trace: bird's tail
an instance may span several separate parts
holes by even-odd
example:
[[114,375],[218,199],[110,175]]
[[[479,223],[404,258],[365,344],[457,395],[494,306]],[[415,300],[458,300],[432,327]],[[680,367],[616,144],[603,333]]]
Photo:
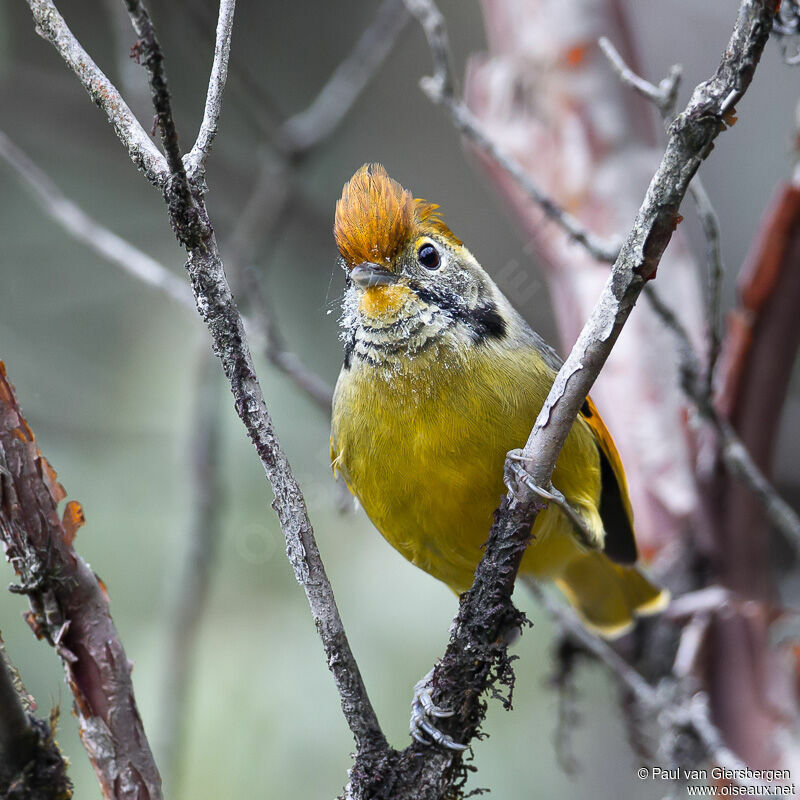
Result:
[[554,581],[578,613],[587,628],[606,638],[616,638],[626,633],[633,627],[636,617],[654,614],[664,609],[669,601],[669,591],[654,586],[636,567],[616,564],[601,552],[583,552],[569,563],[561,575]]

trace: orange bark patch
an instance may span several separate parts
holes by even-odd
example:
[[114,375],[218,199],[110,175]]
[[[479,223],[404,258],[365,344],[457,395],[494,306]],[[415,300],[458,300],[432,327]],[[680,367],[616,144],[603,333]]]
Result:
[[67,545],[72,545],[74,541],[78,529],[85,524],[85,516],[81,504],[77,501],[72,500],[68,502],[64,510],[62,521],[62,526],[64,530],[64,540]]
[[565,57],[566,64],[570,67],[577,67],[582,63],[586,55],[587,49],[586,45],[580,44],[582,45],[576,45],[567,50]]

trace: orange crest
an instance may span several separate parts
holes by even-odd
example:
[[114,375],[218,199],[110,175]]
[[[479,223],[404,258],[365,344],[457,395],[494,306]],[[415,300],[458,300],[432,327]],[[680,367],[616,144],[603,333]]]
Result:
[[437,233],[455,244],[461,244],[443,222],[436,211],[439,206],[420,199],[414,199],[411,193],[390,177],[382,165],[374,163],[363,165],[343,188],[341,199],[337,201],[334,226],[334,236],[340,253],[349,268],[365,262],[376,263],[391,269],[395,258],[406,243],[421,235]]

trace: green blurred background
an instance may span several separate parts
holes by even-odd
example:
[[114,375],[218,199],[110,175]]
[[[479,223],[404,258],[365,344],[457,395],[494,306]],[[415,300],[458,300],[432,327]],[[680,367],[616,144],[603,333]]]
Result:
[[[77,546],[108,586],[113,614],[131,660],[139,705],[152,743],[159,745],[159,687],[164,666],[165,619],[189,533],[192,500],[189,458],[198,367],[209,345],[197,317],[119,271],[68,237],[45,216],[5,164],[0,165],[0,351],[27,417],[71,497],[83,503],[87,519]],[[223,407],[223,527],[191,682],[180,798],[333,798],[345,783],[352,745],[304,598],[288,567],[266,480],[219,379]],[[491,272],[520,268],[526,276],[522,311],[544,336],[554,339],[548,299],[518,232],[466,158],[450,122],[418,91],[417,80],[429,70],[429,54],[417,26],[411,24],[334,137],[297,167],[290,213],[256,262],[287,339],[308,364],[332,383],[339,370],[338,301],[343,284],[330,231],[334,203],[344,182],[363,161],[379,160],[413,192],[442,204],[449,223]],[[410,566],[381,539],[362,513],[341,515],[328,465],[328,421],[283,375],[257,357],[258,370],[275,425],[301,483],[350,639],[383,726],[395,746],[406,745],[411,687],[442,651],[457,601],[447,588]],[[48,44],[36,36],[25,2],[0,2],[0,126],[86,211],[182,275],[182,254],[171,234],[161,199],[134,170],[104,119]],[[472,785],[491,787],[495,797],[662,797],[662,786],[638,782],[610,680],[597,667],[580,670],[578,719],[572,726],[578,771],[568,776],[554,758],[558,697],[546,684],[552,665],[549,622],[521,595],[536,624],[516,647],[518,681],[513,714],[492,703]],[[282,118],[305,108],[372,18],[376,3],[240,2],[233,40],[233,69],[256,80],[260,92],[230,89],[208,174],[209,209],[223,245],[253,184],[255,155],[266,142],[253,117],[268,105]],[[730,302],[734,277],[773,185],[791,172],[796,82],[772,44],[731,134],[721,138],[703,174],[721,217]],[[687,88],[709,75],[727,38],[737,2],[697,3],[690,0],[629,0],[630,11],[647,75],[658,78],[674,60],[684,63]],[[0,625],[9,653],[44,712],[54,703],[63,707],[59,739],[70,758],[78,799],[101,797],[79,740],[61,667],[48,645],[36,642],[20,618],[25,599],[2,593]],[[212,48],[211,38],[186,33],[185,10],[215,15],[211,0],[183,4],[152,0],[185,146],[199,125]],[[142,101],[143,69],[132,72],[123,55],[134,42],[115,0],[64,0],[59,9],[100,66],[130,92],[131,105],[149,129],[152,115]],[[475,0],[443,0],[460,76],[467,55],[485,48],[480,8]],[[785,413],[778,478],[787,491],[797,486],[798,402],[795,390]],[[700,245],[696,224],[687,213],[690,236]]]

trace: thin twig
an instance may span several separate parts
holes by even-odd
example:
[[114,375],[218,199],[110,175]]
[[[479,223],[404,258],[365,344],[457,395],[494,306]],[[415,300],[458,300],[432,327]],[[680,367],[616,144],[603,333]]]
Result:
[[137,279],[157,289],[179,303],[193,309],[194,303],[190,290],[184,281],[160,263],[92,218],[64,194],[51,178],[0,130],[0,156],[17,174],[46,213],[72,237]]
[[168,172],[173,185],[169,188],[182,200],[190,195],[188,185],[188,177],[182,162],[177,132],[171,112],[170,99],[166,76],[164,69],[163,56],[150,15],[145,6],[137,0],[124,0],[125,4],[138,39],[132,51],[137,60],[142,60],[147,70],[151,96],[162,143],[165,153]]
[[295,158],[306,153],[328,138],[348,115],[354,103],[393,48],[409,19],[403,0],[384,0],[379,7],[370,25],[364,30],[356,44],[333,72],[312,103],[304,110],[287,119],[277,132],[277,142],[282,152],[291,158]]
[[433,0],[405,0],[407,7],[420,22],[425,32],[433,60],[434,74],[421,80],[420,85],[429,98],[447,111],[456,129],[507,172],[527,195],[540,207],[544,214],[559,226],[575,241],[583,246],[596,260],[613,263],[619,254],[619,244],[607,242],[591,233],[573,216],[560,206],[538,186],[519,163],[501,150],[483,130],[479,122],[461,99],[456,97],[450,60],[448,39],[443,19]]
[[220,0],[219,15],[217,26],[214,57],[209,82],[203,118],[195,144],[184,160],[186,170],[190,180],[197,180],[202,177],[206,161],[217,133],[219,119],[222,108],[222,100],[227,77],[230,48],[235,6],[235,0]]
[[646,99],[654,103],[664,117],[670,115],[674,108],[682,74],[682,69],[680,65],[671,66],[668,74],[657,87],[634,72],[626,63],[615,47],[607,37],[603,36],[598,39],[599,47],[607,58],[622,83],[635,91]]
[[242,282],[251,301],[251,307],[258,327],[256,332],[265,340],[264,352],[268,360],[290,378],[296,386],[312,400],[326,417],[331,413],[333,389],[325,380],[306,366],[294,352],[290,350],[277,321],[275,311],[270,305],[261,282],[252,267],[246,267],[242,272]]
[[569,609],[554,600],[540,588],[535,580],[525,580],[528,586],[562,633],[570,636],[608,668],[636,698],[638,704],[644,713],[655,716],[656,723],[666,728],[690,727],[704,746],[706,757],[720,766],[745,773],[747,765],[726,746],[719,731],[712,721],[707,696],[702,692],[695,692],[687,697],[676,696],[674,689],[664,691],[652,685],[605,641],[589,632]]
[[226,254],[226,270],[230,276],[237,295],[241,293],[249,299],[253,333],[265,342],[264,353],[269,361],[284,372],[316,405],[327,417],[331,410],[333,390],[328,383],[304,364],[289,348],[278,324],[274,309],[270,305],[254,265],[258,242],[268,240],[275,232],[289,201],[289,189],[288,165],[282,161],[274,162],[264,156],[260,165],[259,177],[228,241],[223,247]]
[[[721,346],[720,321],[721,292],[724,269],[722,258],[719,219],[699,174],[694,176],[689,188],[707,243],[707,268],[706,319],[708,334],[708,352],[704,378],[706,397],[711,398],[713,391],[713,377]],[[635,73],[626,63],[608,38],[601,37],[598,44],[622,83],[630,87],[656,105],[667,128],[672,121],[681,75],[681,67],[677,64],[672,66],[668,75],[656,86]]]
[[755,463],[733,427],[719,414],[707,392],[701,377],[702,373],[697,356],[687,332],[675,313],[661,298],[653,287],[647,286],[646,295],[653,308],[677,339],[682,388],[702,416],[714,429],[720,437],[722,457],[728,469],[746,485],[761,501],[769,519],[800,555],[800,517],[780,496],[778,492]]
[[713,421],[722,441],[722,456],[729,470],[741,480],[761,501],[768,517],[772,523],[784,536],[800,555],[800,518],[794,510],[779,494],[775,488],[756,465],[740,438],[728,421],[716,414]]
[[589,632],[568,609],[554,600],[540,588],[536,580],[526,579],[526,584],[559,628],[574,638],[587,650],[608,667],[629,690],[634,694],[645,709],[652,710],[662,704],[656,689],[648,683],[642,675],[603,640]]
[[[50,177],[0,130],[0,156],[17,174],[45,212],[72,237],[135,278],[156,289],[189,310],[195,311],[195,303],[191,290],[185,282],[159,262],[91,217],[63,193]],[[297,355],[289,350],[274,322],[272,314],[254,319],[244,319],[245,327],[253,341],[263,346],[267,359],[286,374],[300,390],[308,394],[314,403],[326,414],[330,413],[332,389],[325,381],[305,365]]]
[[37,32],[53,45],[69,67],[76,75],[93,100],[104,112],[135,165],[143,172],[150,183],[161,189],[168,175],[166,161],[128,107],[115,87],[98,67],[74,36],[51,0],[27,0],[34,17]]
[[691,183],[690,190],[705,237],[707,249],[706,258],[707,267],[706,318],[708,342],[705,371],[704,369],[705,392],[708,397],[713,396],[713,386],[714,374],[721,348],[721,296],[724,267],[722,258],[720,228],[718,217],[703,183],[698,176]]

